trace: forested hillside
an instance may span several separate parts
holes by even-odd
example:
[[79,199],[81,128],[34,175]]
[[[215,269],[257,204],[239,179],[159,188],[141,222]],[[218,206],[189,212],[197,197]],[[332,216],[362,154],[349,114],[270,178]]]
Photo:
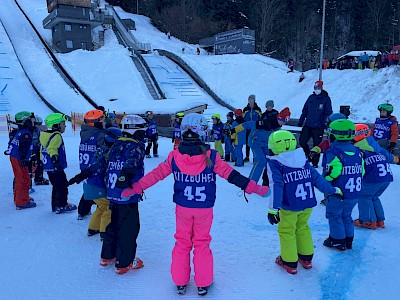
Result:
[[[261,53],[267,53],[274,57],[282,59],[294,58],[299,68],[300,61],[304,59],[307,67],[315,67],[319,55],[322,13],[322,0],[313,1],[305,0],[136,0],[109,0],[110,4],[119,5],[130,12],[143,14],[149,16],[160,30],[167,32],[185,41],[197,43],[200,38],[211,36],[218,32],[233,29],[247,27],[256,30],[257,51]],[[400,27],[398,21],[400,17],[400,0],[326,0],[326,59],[334,58],[348,51],[366,49],[387,51],[400,42]]]

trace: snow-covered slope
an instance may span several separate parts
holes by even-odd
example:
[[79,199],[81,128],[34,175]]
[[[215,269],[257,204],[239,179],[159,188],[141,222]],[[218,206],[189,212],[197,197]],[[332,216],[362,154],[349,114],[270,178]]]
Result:
[[29,108],[34,109],[37,114],[43,117],[52,111],[45,105],[37,95],[26,77],[24,72],[20,64],[8,37],[1,23],[0,24],[0,91],[3,91],[0,95],[0,101],[2,105],[0,105],[1,113],[15,112],[25,110]]
[[[247,103],[247,97],[251,94],[255,94],[258,104],[264,109],[265,102],[271,99],[275,100],[275,106],[280,109],[289,106],[293,117],[299,117],[305,101],[312,92],[314,83],[318,78],[318,70],[311,70],[305,73],[305,81],[298,83],[300,72],[289,73],[285,63],[260,55],[222,55],[218,56],[208,55],[203,52],[199,55],[194,54],[198,45],[190,45],[172,37],[168,39],[166,35],[152,26],[149,18],[139,15],[124,13],[135,20],[137,29],[135,35],[139,41],[151,43],[154,49],[163,49],[173,52],[178,55],[188,63],[220,97],[232,105],[242,109]],[[397,108],[400,103],[400,67],[393,67],[375,71],[369,70],[323,70],[324,87],[331,97],[334,111],[339,111],[340,105],[351,105],[351,119],[361,122],[373,122],[378,115],[377,110],[378,104],[389,101]],[[185,55],[180,51],[185,47]]]
[[[63,79],[54,67],[52,61],[44,49],[42,44],[23,15],[18,9],[13,0],[3,0],[1,3],[0,18],[9,35],[21,62],[28,75],[41,93],[54,107],[64,113],[68,114],[72,111],[87,110],[93,108],[83,97],[75,92]],[[34,107],[27,100],[25,109],[34,111]]]

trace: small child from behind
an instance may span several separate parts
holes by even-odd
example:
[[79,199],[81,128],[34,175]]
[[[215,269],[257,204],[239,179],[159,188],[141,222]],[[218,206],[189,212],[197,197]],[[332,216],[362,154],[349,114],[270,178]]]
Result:
[[224,156],[224,153],[222,145],[223,131],[224,124],[221,122],[220,118],[220,114],[219,114],[214,113],[212,117],[213,122],[211,134],[212,134],[214,141],[214,149],[217,151],[221,158],[225,157]]
[[211,238],[210,233],[213,217],[213,208],[216,198],[216,174],[250,194],[255,193],[266,197],[269,191],[268,187],[259,186],[233,169],[230,165],[223,161],[215,150],[210,150],[209,146],[202,141],[201,137],[207,126],[207,121],[202,115],[193,113],[185,116],[182,122],[182,134],[183,140],[177,149],[170,152],[166,161],[147,174],[130,188],[122,191],[122,197],[127,198],[140,195],[143,191],[164,179],[172,173],[175,179],[173,200],[176,204],[176,231],[175,236],[176,242],[172,254],[171,274],[179,294],[184,294],[190,278],[190,252],[194,246],[194,256],[193,261],[195,274],[194,279],[198,288],[198,295],[205,295],[214,278],[213,267],[213,256],[210,248]]
[[227,121],[224,125],[224,145],[225,155],[224,159],[226,162],[235,161],[236,159],[234,148],[232,144],[233,142],[231,138],[231,134],[230,132],[232,128],[233,121],[233,116],[234,116],[233,112],[228,112],[227,117]]
[[371,135],[370,137],[371,131],[367,124],[356,124],[356,131],[354,139],[354,145],[360,149],[363,153],[365,162],[365,175],[363,178],[363,184],[358,203],[359,214],[359,218],[353,222],[355,226],[369,229],[384,228],[385,226],[384,222],[385,218],[383,206],[379,198],[388,187],[393,180],[393,175],[391,169],[390,164],[399,164],[399,158],[391,154],[379,145]]
[[343,193],[343,197],[332,195],[328,196],[326,206],[326,218],[328,219],[330,232],[329,237],[324,241],[323,245],[330,248],[334,248],[340,251],[344,251],[347,249],[352,249],[352,245],[354,237],[354,223],[351,215],[354,207],[358,201],[362,186],[362,177],[365,173],[364,166],[364,162],[361,151],[351,143],[355,134],[355,127],[354,123],[348,120],[341,119],[332,122],[329,126],[328,131],[328,136],[331,142],[331,146],[324,156],[323,161],[323,166],[325,169],[325,179],[329,181],[332,185],[341,189]]
[[174,150],[177,149],[178,146],[182,139],[181,134],[181,123],[184,116],[184,113],[180,112],[175,115],[174,131],[173,132],[172,142],[174,145]]
[[276,263],[282,267],[290,274],[297,274],[297,267],[298,261],[306,269],[312,268],[312,261],[314,250],[311,231],[308,222],[312,212],[312,208],[317,204],[315,196],[314,187],[316,187],[323,192],[331,195],[336,194],[341,194],[340,189],[332,187],[308,162],[301,148],[296,149],[296,140],[294,136],[291,132],[284,130],[280,130],[272,133],[269,138],[268,143],[269,150],[275,155],[270,157],[268,165],[268,176],[270,181],[271,195],[271,203],[268,218],[271,224],[278,224],[278,231],[280,239],[280,254],[276,259]]

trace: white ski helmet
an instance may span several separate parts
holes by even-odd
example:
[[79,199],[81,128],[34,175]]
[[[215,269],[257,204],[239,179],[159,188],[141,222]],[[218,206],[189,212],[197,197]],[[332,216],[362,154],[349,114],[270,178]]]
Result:
[[200,137],[205,136],[207,135],[208,123],[204,116],[200,114],[195,113],[191,113],[186,115],[185,115],[183,119],[182,120],[181,127],[181,131],[183,139],[197,139]]
[[147,128],[147,123],[143,117],[136,115],[127,115],[122,118],[121,123],[121,130],[122,132],[126,132],[130,134],[134,134],[137,130],[144,130],[144,132]]

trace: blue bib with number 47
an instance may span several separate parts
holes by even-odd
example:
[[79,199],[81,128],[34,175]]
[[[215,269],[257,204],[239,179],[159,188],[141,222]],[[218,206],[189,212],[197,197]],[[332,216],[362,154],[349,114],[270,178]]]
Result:
[[293,211],[299,211],[316,206],[317,203],[313,186],[312,181],[311,166],[307,164],[302,168],[294,168],[283,166],[282,170],[282,174],[284,183],[284,188],[282,204],[282,208]]
[[214,172],[214,168],[216,157],[216,151],[212,149],[210,158],[212,163],[211,167],[206,167],[199,175],[188,175],[181,172],[173,158],[171,163],[172,165],[172,172],[174,176],[175,183],[174,184],[174,190],[173,201],[180,206],[190,208],[210,208],[214,206],[216,195],[216,173]]

